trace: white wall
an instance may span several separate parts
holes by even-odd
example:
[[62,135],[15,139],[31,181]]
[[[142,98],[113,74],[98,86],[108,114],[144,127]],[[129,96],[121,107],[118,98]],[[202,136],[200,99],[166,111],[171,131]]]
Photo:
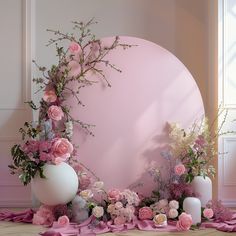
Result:
[[100,23],[94,27],[94,31],[98,37],[102,37],[114,35],[128,35],[143,38],[154,42],[162,46],[170,51],[174,54],[185,64],[192,74],[200,88],[207,112],[208,110],[208,91],[209,70],[210,57],[209,52],[214,42],[210,42],[209,29],[212,30],[213,25],[209,25],[214,16],[213,14],[218,2],[214,0],[96,0],[36,0],[35,8],[36,12],[35,16],[36,20],[36,56],[38,61],[47,64],[54,59],[53,49],[50,55],[48,48],[43,47],[51,35],[44,31],[48,28],[57,29],[62,29],[70,31],[70,21],[75,20],[81,20],[86,21],[93,17]]
[[0,28],[1,32],[0,43],[0,50],[1,54],[0,61],[0,72],[1,70],[0,80],[1,84],[0,89],[0,206],[23,206],[30,205],[31,201],[30,196],[30,189],[23,186],[20,182],[17,176],[11,176],[9,170],[7,167],[11,162],[10,149],[15,143],[19,143],[21,141],[21,137],[18,131],[25,121],[29,121],[32,119],[30,111],[24,102],[30,99],[30,68],[28,67],[29,63],[29,44],[27,42],[30,32],[27,31],[26,10],[26,5],[24,0],[0,0]]

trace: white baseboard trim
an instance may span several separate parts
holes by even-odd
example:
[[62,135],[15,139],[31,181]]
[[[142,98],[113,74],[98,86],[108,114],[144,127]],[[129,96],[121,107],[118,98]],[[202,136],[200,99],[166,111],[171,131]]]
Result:
[[5,200],[0,200],[0,208],[28,208],[30,207],[31,209],[32,205],[32,202],[28,200],[29,201],[25,200],[22,200],[18,201],[20,200],[15,201],[17,200],[13,201]]
[[222,204],[227,207],[236,207],[236,200],[222,200]]

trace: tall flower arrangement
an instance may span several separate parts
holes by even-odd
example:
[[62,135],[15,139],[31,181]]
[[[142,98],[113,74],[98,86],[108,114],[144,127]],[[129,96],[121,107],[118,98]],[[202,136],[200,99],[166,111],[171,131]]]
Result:
[[[76,161],[76,151],[71,141],[73,130],[73,125],[76,124],[82,127],[88,134],[93,135],[90,124],[85,123],[79,119],[72,117],[70,113],[70,108],[65,102],[69,96],[73,96],[77,101],[79,106],[84,106],[79,96],[81,89],[92,85],[100,80],[104,81],[109,88],[111,85],[100,66],[104,65],[118,72],[122,71],[105,58],[108,53],[118,47],[125,49],[131,47],[131,45],[121,43],[119,37],[115,37],[111,45],[105,45],[90,31],[90,26],[95,23],[93,19],[87,23],[79,22],[73,22],[73,27],[74,33],[64,33],[58,30],[47,30],[54,34],[55,38],[50,39],[48,45],[55,45],[58,62],[57,64],[48,69],[35,63],[35,64],[43,76],[32,80],[45,92],[38,107],[33,101],[27,102],[33,110],[39,110],[39,118],[37,124],[34,122],[25,122],[24,127],[20,129],[22,136],[23,143],[14,145],[11,150],[13,161],[9,167],[12,174],[18,174],[24,185],[28,184],[37,173],[44,179],[43,167],[45,163],[58,164],[62,162],[71,162]],[[97,81],[90,79],[93,74],[97,75]],[[62,41],[67,46],[61,46]]]
[[[220,108],[219,109],[217,118],[223,116],[222,122],[217,130],[214,129],[214,123],[210,125],[208,120],[206,117],[199,122],[195,122],[188,130],[182,128],[179,124],[175,123],[169,124],[170,153],[176,165],[174,169],[175,173],[179,175],[184,175],[186,182],[191,183],[195,175],[196,176],[209,176],[214,177],[215,173],[215,169],[213,165],[212,166],[212,161],[217,154],[218,154],[215,147],[218,137],[222,135],[221,130],[224,124],[227,117],[228,111]],[[225,132],[228,133],[235,133],[230,131]]]

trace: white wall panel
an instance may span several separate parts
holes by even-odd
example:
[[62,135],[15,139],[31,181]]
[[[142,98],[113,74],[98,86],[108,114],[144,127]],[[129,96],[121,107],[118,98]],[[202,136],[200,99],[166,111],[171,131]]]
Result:
[[11,163],[10,149],[15,143],[19,143],[20,137],[18,131],[25,121],[31,120],[31,112],[24,103],[26,101],[30,99],[30,79],[29,54],[30,42],[27,40],[30,33],[27,28],[30,23],[28,16],[30,13],[30,0],[0,0],[0,28],[1,32],[0,43],[0,51],[2,56],[0,58],[0,72],[1,70],[0,81],[1,84],[0,89],[0,206],[25,206],[31,204],[31,196],[29,187],[23,187],[17,176],[12,176],[7,166]]
[[[236,122],[234,121],[236,117],[236,43],[236,31],[235,27],[236,21],[236,0],[219,0],[219,71],[219,84],[218,88],[219,96],[219,106],[228,109],[228,116],[222,132],[225,133],[220,137],[218,147],[219,145],[219,151],[222,155],[219,155],[219,175],[218,173],[219,181],[219,198],[228,206],[236,206],[236,140],[236,136],[226,132],[229,131],[236,131]],[[223,120],[223,116],[219,122],[219,126]]]

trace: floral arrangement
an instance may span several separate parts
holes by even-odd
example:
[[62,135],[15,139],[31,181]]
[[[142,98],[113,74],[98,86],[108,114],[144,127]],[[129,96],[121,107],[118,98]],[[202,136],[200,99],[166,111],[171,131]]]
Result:
[[[88,134],[93,135],[90,129],[92,125],[83,122],[71,116],[70,112],[70,108],[65,102],[69,96],[73,96],[77,101],[79,105],[84,106],[79,97],[79,93],[82,88],[93,85],[96,81],[90,79],[92,74],[96,74],[98,78],[105,82],[107,86],[111,86],[100,67],[101,64],[105,65],[116,71],[121,72],[117,67],[106,60],[106,56],[112,50],[118,47],[125,49],[131,47],[131,45],[120,43],[119,37],[115,37],[113,42],[110,46],[106,46],[91,33],[90,26],[95,23],[93,19],[87,23],[79,22],[73,22],[73,28],[75,33],[70,34],[52,30],[47,30],[53,33],[57,37],[54,39],[50,39],[48,45],[55,44],[58,60],[58,64],[52,66],[48,71],[45,67],[39,66],[34,62],[42,74],[41,78],[34,78],[33,81],[40,86],[40,90],[44,90],[44,94],[40,102],[39,106],[36,106],[33,101],[27,102],[33,110],[39,110],[39,118],[37,124],[34,122],[25,122],[24,127],[20,129],[22,136],[23,144],[17,144],[13,146],[11,152],[13,159],[13,163],[9,166],[12,174],[18,174],[24,185],[27,185],[37,173],[44,179],[43,167],[45,163],[58,164],[62,162],[67,162],[71,164],[77,162],[75,146],[70,142],[73,134],[73,125],[77,124],[83,128]],[[65,47],[58,44],[61,42],[67,43]]]
[[[188,132],[176,124],[170,124],[170,149],[162,154],[166,161],[165,174],[169,177],[165,179],[161,168],[152,168],[149,172],[157,184],[157,188],[150,197],[144,198],[133,191],[129,189],[122,190],[116,189],[105,190],[103,182],[88,168],[78,161],[76,147],[72,142],[73,128],[76,123],[92,136],[91,125],[71,116],[69,107],[65,102],[68,97],[73,96],[80,106],[84,106],[79,97],[80,90],[97,82],[90,79],[92,74],[96,74],[109,88],[111,85],[99,65],[103,64],[118,72],[122,72],[116,66],[106,60],[106,54],[118,47],[126,49],[133,45],[120,43],[119,37],[115,37],[113,42],[110,46],[106,46],[92,34],[89,27],[96,22],[92,20],[87,23],[79,22],[73,22],[75,33],[69,34],[53,30],[48,30],[57,37],[49,40],[48,45],[55,45],[59,64],[52,66],[49,70],[34,63],[42,73],[42,77],[33,79],[35,83],[39,85],[43,92],[43,96],[38,107],[32,100],[28,102],[31,108],[40,112],[38,122],[25,122],[24,127],[19,130],[22,136],[23,143],[14,145],[11,151],[13,162],[9,167],[12,174],[17,174],[25,186],[37,175],[45,179],[43,168],[46,163],[57,165],[63,162],[69,163],[77,173],[80,185],[76,196],[72,201],[64,205],[50,206],[42,205],[33,216],[32,220],[33,224],[50,226],[56,222],[56,227],[68,227],[72,223],[83,224],[89,219],[90,228],[101,227],[108,225],[117,226],[128,225],[140,221],[145,222],[155,228],[165,227],[171,222],[175,222],[177,231],[185,231],[190,229],[193,223],[191,215],[183,211],[183,201],[186,197],[195,196],[190,184],[195,175],[212,175],[216,174],[210,162],[216,153],[214,148],[215,142],[206,119],[199,125],[195,124]],[[231,219],[232,215],[221,203],[211,201],[203,211],[202,217],[207,220],[214,218],[218,220]],[[67,42],[65,46],[58,45],[62,42]],[[76,36],[78,32],[80,37]]]
[[194,124],[188,132],[182,128],[177,124],[170,124],[170,133],[169,135],[171,143],[171,153],[178,163],[175,167],[175,172],[179,175],[185,175],[186,182],[191,182],[195,176],[201,175],[202,176],[210,176],[214,177],[215,173],[215,170],[211,163],[212,160],[216,154],[215,147],[216,137],[218,137],[209,130],[208,119],[204,118],[200,125]]

